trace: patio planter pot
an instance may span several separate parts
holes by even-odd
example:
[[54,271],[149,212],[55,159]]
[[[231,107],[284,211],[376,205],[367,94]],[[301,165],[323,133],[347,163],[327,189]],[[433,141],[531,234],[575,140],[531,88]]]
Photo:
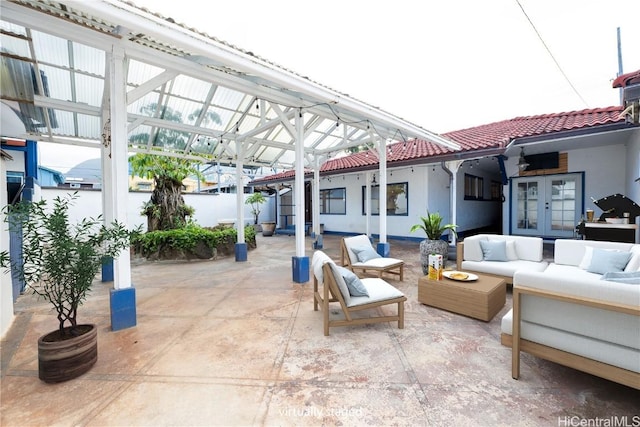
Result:
[[263,222],[262,225],[262,230],[263,236],[272,236],[274,233],[276,227],[276,223],[274,222]]
[[[56,383],[66,381],[77,377],[89,371],[97,361],[97,327],[93,324],[84,324],[76,327],[80,335],[65,339],[61,339],[59,329],[42,336],[38,340],[38,356],[39,378],[43,381],[49,383]],[[71,327],[64,329],[67,336]]]
[[422,267],[423,274],[426,275],[428,274],[428,258],[430,254],[437,254],[441,255],[444,263],[448,258],[448,243],[445,241],[440,239],[434,240],[426,239],[420,242],[420,259]]

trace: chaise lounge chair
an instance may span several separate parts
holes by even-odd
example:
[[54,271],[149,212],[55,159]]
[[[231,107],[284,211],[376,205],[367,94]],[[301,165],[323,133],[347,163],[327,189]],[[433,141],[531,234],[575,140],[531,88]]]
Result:
[[[312,266],[314,274],[314,311],[318,311],[318,306],[322,307],[324,323],[324,335],[328,336],[330,327],[397,321],[399,330],[404,328],[404,303],[407,299],[403,293],[382,279],[378,278],[370,278],[358,279],[353,272],[343,267],[338,266],[323,251],[315,251],[312,260]],[[397,314],[371,317],[353,317],[354,312],[381,307],[389,304],[397,304]],[[344,319],[330,319],[329,303],[338,302],[344,315]],[[354,286],[352,281],[348,286],[344,276],[351,280],[354,276],[360,283],[356,286],[360,289],[355,296],[350,293],[349,286]],[[319,283],[322,283],[323,290],[319,291]],[[369,295],[361,295],[362,291]]]
[[404,261],[399,259],[381,257],[372,246],[368,236],[364,235],[359,235],[355,236],[342,238],[341,251],[341,264],[355,272],[360,271],[365,274],[369,270],[377,272],[378,277],[382,279],[383,273],[399,276],[399,281],[403,280]]

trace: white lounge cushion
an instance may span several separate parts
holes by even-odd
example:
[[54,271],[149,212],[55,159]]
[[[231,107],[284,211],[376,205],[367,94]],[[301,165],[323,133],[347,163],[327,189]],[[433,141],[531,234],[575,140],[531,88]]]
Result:
[[369,295],[368,297],[361,296],[359,297],[351,297],[349,302],[347,304],[348,307],[353,307],[374,302],[382,301],[405,296],[402,292],[388,283],[384,280],[379,278],[365,278],[361,280],[366,288]]
[[350,263],[354,264],[359,262],[357,255],[352,248],[355,247],[363,247],[367,246],[372,247],[371,241],[370,241],[368,236],[361,234],[363,235],[358,235],[344,238],[344,242],[347,249],[347,252],[350,259]]
[[324,279],[323,274],[323,267],[326,262],[330,262],[332,261],[330,257],[326,255],[323,251],[315,251],[312,258],[312,269],[316,278],[319,283],[323,283]]
[[386,268],[393,265],[403,263],[403,261],[399,259],[391,258],[375,258],[365,262],[357,262],[351,265],[354,267],[359,267],[382,268]]

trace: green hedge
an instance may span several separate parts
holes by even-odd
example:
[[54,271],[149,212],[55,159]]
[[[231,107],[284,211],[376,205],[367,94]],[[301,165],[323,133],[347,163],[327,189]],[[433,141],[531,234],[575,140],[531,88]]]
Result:
[[[180,254],[188,258],[192,257],[203,258],[195,254],[202,252],[203,247],[210,250],[215,250],[222,255],[228,255],[237,241],[237,232],[235,228],[220,226],[209,228],[190,224],[183,228],[163,231],[156,231],[136,234],[131,238],[131,243],[136,253],[146,257],[173,258]],[[255,248],[255,231],[253,226],[248,226],[244,228],[245,236],[245,241],[249,247]]]

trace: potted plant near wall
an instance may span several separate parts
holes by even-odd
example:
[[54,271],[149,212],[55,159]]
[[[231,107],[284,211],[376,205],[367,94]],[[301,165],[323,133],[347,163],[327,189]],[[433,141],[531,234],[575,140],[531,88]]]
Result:
[[428,258],[429,254],[440,254],[443,258],[443,262],[448,259],[448,242],[441,239],[443,233],[448,230],[457,236],[455,229],[458,225],[450,224],[442,224],[443,218],[438,212],[430,214],[427,210],[427,215],[420,217],[421,223],[411,226],[410,233],[420,229],[425,232],[427,238],[420,243],[420,256],[423,272],[426,276],[428,272]]
[[260,226],[258,223],[260,211],[260,205],[266,202],[265,198],[261,192],[254,192],[245,200],[245,204],[251,205],[251,211],[254,217],[254,228],[256,232],[261,231]]
[[69,218],[69,208],[77,197],[77,193],[63,197],[56,197],[51,208],[43,201],[33,203],[25,202],[4,208],[11,218],[9,227],[22,227],[23,239],[23,262],[11,265],[7,252],[0,253],[0,264],[2,268],[14,268],[23,279],[23,283],[37,295],[52,304],[57,314],[58,328],[40,337],[38,343],[39,378],[45,382],[54,383],[68,380],[79,376],[88,371],[97,361],[97,329],[95,324],[78,324],[78,310],[91,291],[95,276],[100,271],[104,257],[115,257],[129,245],[130,232],[117,221],[106,227],[101,218],[86,218],[72,225]]

